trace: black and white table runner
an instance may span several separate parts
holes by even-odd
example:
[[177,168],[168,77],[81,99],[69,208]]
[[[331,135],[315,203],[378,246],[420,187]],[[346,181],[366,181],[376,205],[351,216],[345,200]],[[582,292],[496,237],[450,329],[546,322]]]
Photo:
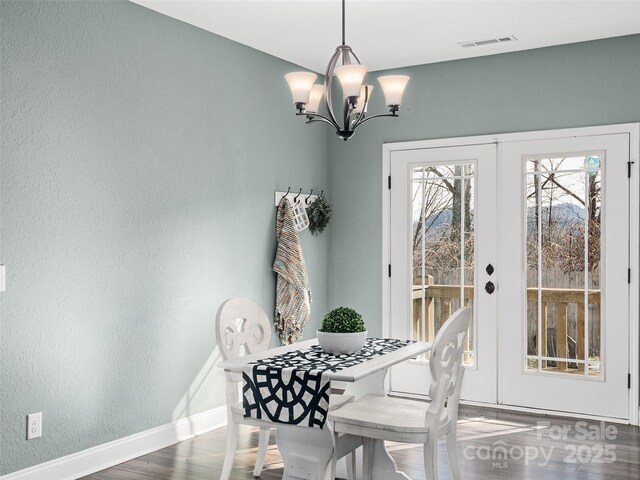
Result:
[[245,417],[269,420],[273,422],[319,428],[324,427],[329,406],[330,372],[336,372],[391,352],[414,342],[412,341],[390,339],[368,338],[362,350],[353,354],[333,355],[327,353],[318,345],[302,350],[293,351],[247,364],[243,370],[243,404]]

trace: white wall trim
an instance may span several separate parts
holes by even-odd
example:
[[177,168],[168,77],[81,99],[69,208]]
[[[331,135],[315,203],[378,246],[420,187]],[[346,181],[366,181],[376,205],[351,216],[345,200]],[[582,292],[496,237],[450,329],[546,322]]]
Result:
[[597,126],[560,129],[484,135],[463,137],[456,137],[437,139],[400,142],[391,142],[383,144],[383,157],[390,158],[390,153],[394,151],[431,148],[474,145],[496,143],[504,143],[545,139],[606,135],[613,135],[623,133],[629,134],[633,137],[637,138],[638,123],[627,123],[625,124],[618,124]]
[[[381,210],[383,231],[382,240],[382,308],[382,337],[387,338],[391,337],[391,279],[388,274],[388,267],[391,263],[390,234],[390,221],[391,191],[389,187],[389,181],[391,170],[391,144],[383,144],[382,149],[382,206]],[[384,388],[386,392],[390,392],[391,379],[393,375],[393,369],[390,369],[385,378]]]
[[640,406],[640,328],[639,324],[640,306],[640,219],[640,123],[628,125],[630,140],[629,151],[632,164],[630,183],[630,245],[629,260],[631,271],[631,279],[629,287],[629,316],[630,320],[629,329],[629,372],[631,376],[630,390],[629,394],[630,410],[629,420],[632,425],[640,425],[640,417],[638,413]]
[[[630,213],[631,217],[630,228],[630,264],[632,272],[629,295],[629,372],[631,376],[629,395],[629,424],[640,425],[640,251],[640,166],[640,123],[626,123],[609,125],[487,135],[386,143],[382,146],[382,217],[382,330],[383,336],[389,336],[391,323],[390,306],[390,280],[387,275],[387,266],[390,262],[390,193],[387,187],[387,177],[390,173],[392,152],[405,150],[489,144],[493,143],[500,144],[535,140],[603,135],[628,134],[630,139],[629,152],[633,164],[630,189]],[[568,415],[563,412],[544,412],[549,414]],[[492,404],[493,409],[499,407]],[[515,409],[509,405],[507,409]]]
[[390,201],[391,195],[388,186],[388,180],[391,170],[391,153],[395,148],[395,144],[383,144],[382,149],[382,209],[381,207],[382,217],[383,232],[382,239],[382,336],[386,338],[390,336],[390,278],[388,275],[388,266],[391,262],[390,255]]
[[[511,133],[423,140],[383,143],[382,148],[382,261],[382,336],[390,334],[390,280],[387,275],[387,266],[390,262],[390,192],[387,186],[387,178],[390,174],[392,152],[406,150],[489,144],[495,143],[499,146],[503,143],[546,139],[576,137],[625,133],[630,134],[630,156],[632,161],[636,159],[635,172],[640,166],[638,159],[640,144],[640,122],[609,125]],[[634,289],[638,291],[638,284],[634,282],[632,286],[632,296]],[[638,259],[633,257],[632,251],[632,261]],[[632,188],[632,198],[634,193]]]
[[227,409],[224,405],[217,408],[210,410],[113,441],[2,476],[0,480],[73,480],[99,471],[191,438],[226,425],[227,419]]

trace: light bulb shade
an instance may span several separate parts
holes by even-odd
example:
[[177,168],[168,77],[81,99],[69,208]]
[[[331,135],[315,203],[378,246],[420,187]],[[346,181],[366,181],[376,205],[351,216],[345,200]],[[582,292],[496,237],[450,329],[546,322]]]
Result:
[[353,113],[360,114],[364,107],[365,114],[367,110],[365,107],[365,99],[366,97],[367,106],[371,99],[371,95],[374,87],[371,85],[362,85],[360,91],[356,106]]
[[403,94],[406,86],[410,78],[409,76],[401,75],[392,75],[390,76],[383,76],[378,78],[378,80],[384,93],[386,105],[388,106],[397,105],[397,106],[401,105]]
[[306,111],[312,113],[318,113],[319,109],[320,103],[325,92],[325,86],[320,84],[314,84],[311,89],[308,102],[306,106]]
[[362,65],[354,64],[350,65],[344,65],[335,68],[334,72],[341,84],[344,97],[355,97],[359,96],[361,86],[367,71],[367,67]]
[[308,104],[310,93],[317,76],[316,74],[309,72],[292,72],[285,75],[285,78],[289,85],[291,92],[294,104],[300,104],[298,103]]

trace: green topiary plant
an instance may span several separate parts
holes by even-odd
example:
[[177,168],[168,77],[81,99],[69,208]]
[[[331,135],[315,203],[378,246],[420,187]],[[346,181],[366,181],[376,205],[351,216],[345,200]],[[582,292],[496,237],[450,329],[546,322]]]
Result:
[[366,331],[363,318],[358,312],[351,308],[347,307],[338,307],[327,313],[322,320],[322,326],[320,331],[330,333],[353,333]]

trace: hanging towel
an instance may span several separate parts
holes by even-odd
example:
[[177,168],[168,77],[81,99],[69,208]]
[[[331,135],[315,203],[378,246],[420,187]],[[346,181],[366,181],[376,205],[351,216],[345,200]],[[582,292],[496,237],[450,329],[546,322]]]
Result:
[[276,228],[276,237],[278,244],[272,271],[277,273],[276,295],[275,326],[283,345],[294,343],[302,338],[301,333],[309,318],[311,297],[308,275],[298,233],[295,229],[293,207],[287,198],[283,197],[278,206]]

